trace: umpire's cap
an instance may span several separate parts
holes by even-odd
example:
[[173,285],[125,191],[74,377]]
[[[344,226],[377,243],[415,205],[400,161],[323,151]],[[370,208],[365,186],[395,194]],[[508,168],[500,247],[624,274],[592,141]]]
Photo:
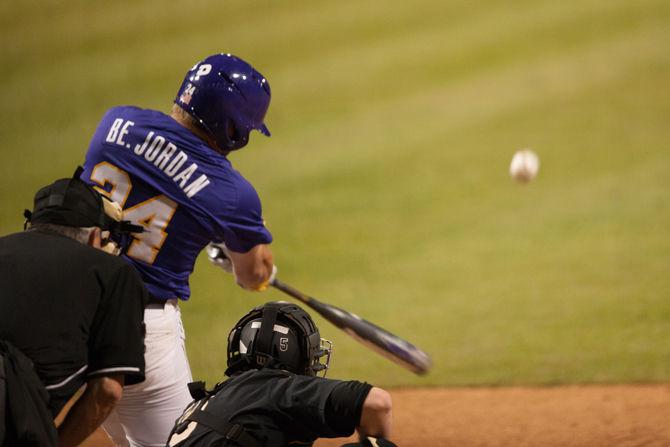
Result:
[[72,178],[66,178],[57,180],[53,183],[42,188],[35,194],[33,211],[25,210],[24,215],[30,224],[51,224],[72,227],[96,227],[113,232],[142,232],[142,227],[130,224],[130,222],[121,220],[122,213],[121,208],[79,178],[82,170],[79,166]]

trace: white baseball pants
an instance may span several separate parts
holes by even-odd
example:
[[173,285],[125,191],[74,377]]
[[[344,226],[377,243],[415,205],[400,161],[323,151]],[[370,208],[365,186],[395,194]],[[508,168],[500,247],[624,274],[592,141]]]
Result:
[[164,307],[157,305],[150,305],[145,309],[144,320],[146,326],[145,381],[141,383],[124,387],[121,401],[103,425],[116,445],[126,447],[152,447],[165,446],[167,439],[176,419],[181,415],[184,409],[192,400],[187,387],[192,378],[185,349],[185,336],[177,299],[167,300]]

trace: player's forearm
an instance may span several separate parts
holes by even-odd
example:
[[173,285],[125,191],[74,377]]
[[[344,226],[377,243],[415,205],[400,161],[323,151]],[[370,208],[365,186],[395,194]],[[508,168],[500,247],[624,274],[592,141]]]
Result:
[[93,379],[88,382],[86,389],[79,400],[75,403],[58,429],[59,443],[60,447],[78,446],[101,425],[121,398],[123,386],[123,376],[112,376]]
[[358,433],[363,437],[370,436],[386,438],[390,437],[392,429],[392,402],[389,393],[380,388],[373,387],[368,394],[364,402],[359,426],[357,428]]
[[229,252],[233,265],[233,269],[236,281],[241,287],[250,290],[258,290],[267,284],[273,273],[274,266],[272,253],[268,245],[258,245],[246,253]]

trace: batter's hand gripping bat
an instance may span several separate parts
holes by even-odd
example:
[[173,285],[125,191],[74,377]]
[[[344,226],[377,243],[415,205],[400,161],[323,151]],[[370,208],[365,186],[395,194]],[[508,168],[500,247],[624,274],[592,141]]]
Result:
[[339,308],[322,302],[299,291],[275,278],[270,285],[286,294],[299,300],[313,309],[330,322],[344,331],[358,341],[409,370],[419,375],[426,374],[432,364],[430,357],[418,347],[379,327],[349,312]]

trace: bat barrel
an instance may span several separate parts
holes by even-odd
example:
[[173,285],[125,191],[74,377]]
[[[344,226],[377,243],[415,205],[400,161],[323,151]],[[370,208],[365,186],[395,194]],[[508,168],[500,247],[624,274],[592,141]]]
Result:
[[417,374],[422,375],[428,372],[432,365],[432,362],[429,355],[411,343],[360,317],[347,311],[315,299],[286,284],[275,278],[271,284],[275,288],[303,302],[316,311],[323,317],[358,341],[384,356]]

